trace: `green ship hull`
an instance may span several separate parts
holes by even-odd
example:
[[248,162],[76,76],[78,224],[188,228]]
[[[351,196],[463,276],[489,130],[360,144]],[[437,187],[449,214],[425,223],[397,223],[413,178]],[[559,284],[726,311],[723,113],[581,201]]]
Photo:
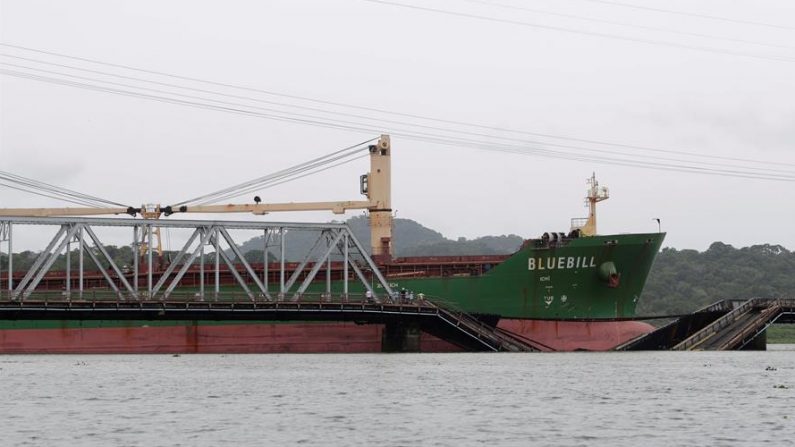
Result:
[[[605,235],[567,239],[555,242],[546,242],[540,239],[527,241],[519,251],[482,274],[469,274],[434,277],[388,278],[391,287],[397,291],[405,290],[405,294],[424,295],[473,314],[515,319],[607,319],[632,317],[654,260],[665,237],[665,233]],[[309,290],[319,293],[325,290],[325,284],[316,284]],[[331,291],[337,295],[342,289],[341,283],[335,282]],[[351,284],[353,293],[363,293],[362,289]]]

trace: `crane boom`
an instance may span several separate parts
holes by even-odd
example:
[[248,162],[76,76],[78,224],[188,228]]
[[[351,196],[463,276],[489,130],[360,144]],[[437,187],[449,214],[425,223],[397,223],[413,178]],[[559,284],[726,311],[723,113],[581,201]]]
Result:
[[369,201],[346,201],[342,202],[297,202],[265,204],[239,204],[185,206],[178,209],[163,211],[165,212],[212,213],[238,213],[249,212],[256,215],[262,215],[273,212],[306,211],[331,211],[335,214],[343,214],[346,210],[353,209],[368,209],[375,205]]
[[110,215],[129,214],[133,216],[139,214],[145,219],[159,219],[162,213],[168,216],[175,213],[250,213],[261,215],[273,212],[308,211],[330,211],[336,214],[341,214],[350,209],[368,209],[371,232],[371,251],[373,259],[389,259],[392,255],[391,165],[391,144],[389,135],[381,135],[377,143],[368,147],[370,155],[370,172],[360,177],[360,192],[367,196],[368,200],[356,201],[270,203],[182,206],[176,207],[147,204],[137,208],[78,208],[74,207],[58,208],[0,208],[0,217],[38,217]]

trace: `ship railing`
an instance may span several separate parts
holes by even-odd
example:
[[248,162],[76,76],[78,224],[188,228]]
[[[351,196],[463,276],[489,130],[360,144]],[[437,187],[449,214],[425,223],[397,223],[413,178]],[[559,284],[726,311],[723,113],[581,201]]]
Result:
[[191,290],[176,291],[166,296],[159,295],[155,298],[148,298],[144,292],[134,296],[127,293],[119,293],[107,288],[86,289],[82,292],[75,291],[67,292],[60,290],[39,290],[23,295],[10,291],[0,291],[0,301],[7,302],[123,302],[176,302],[181,303],[204,302],[229,302],[233,303],[270,302],[331,303],[345,304],[352,303],[401,305],[408,306],[422,306],[422,301],[417,299],[413,300],[406,298],[380,296],[374,297],[365,293],[305,293],[300,295],[288,294],[281,296],[276,292],[271,293],[275,299],[271,300],[263,295],[257,295],[253,298],[242,290],[222,290],[218,294],[206,292],[203,297],[199,292]]
[[588,218],[572,218],[571,221],[571,230],[583,229],[582,228],[587,224],[588,220]]
[[249,296],[243,293],[227,294],[217,300],[198,300],[194,295],[177,293],[165,300],[158,299],[150,300],[118,300],[112,291],[85,293],[82,299],[67,299],[61,294],[52,292],[37,292],[29,296],[24,300],[18,300],[7,293],[0,293],[0,305],[5,309],[21,309],[32,306],[37,308],[62,309],[117,309],[121,308],[130,309],[134,308],[149,309],[156,308],[164,310],[173,309],[185,310],[189,309],[204,310],[256,309],[260,310],[314,312],[358,312],[438,316],[438,308],[427,302],[376,302],[364,294],[330,299],[322,294],[313,294],[304,296],[305,300],[294,300],[277,301],[265,300],[251,301]]

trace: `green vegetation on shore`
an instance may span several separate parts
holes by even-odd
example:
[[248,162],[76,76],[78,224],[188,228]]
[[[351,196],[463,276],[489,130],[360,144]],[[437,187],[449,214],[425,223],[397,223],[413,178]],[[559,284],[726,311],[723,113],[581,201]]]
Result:
[[767,329],[767,342],[770,344],[795,344],[795,324],[775,324]]
[[706,251],[663,249],[654,263],[636,313],[644,315],[655,315],[676,314],[690,312],[724,299],[747,299],[757,297],[769,298],[795,296],[795,254],[780,245],[765,244],[739,248],[716,241]]

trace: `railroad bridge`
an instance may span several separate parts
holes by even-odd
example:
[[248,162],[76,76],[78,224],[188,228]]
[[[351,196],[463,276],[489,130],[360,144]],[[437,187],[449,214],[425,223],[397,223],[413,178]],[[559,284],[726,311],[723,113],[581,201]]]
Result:
[[[384,325],[382,348],[386,351],[417,351],[420,332],[426,332],[469,351],[499,351],[520,352],[540,350],[532,342],[490,325],[430,297],[409,298],[394,291],[369,254],[345,224],[327,224],[173,220],[163,221],[103,218],[7,217],[0,220],[0,242],[7,241],[8,253],[12,252],[14,234],[21,228],[32,226],[54,228],[55,234],[30,267],[15,275],[13,263],[6,263],[4,277],[7,289],[0,292],[0,320],[36,320],[253,321],[333,321]],[[142,246],[150,246],[155,228],[182,230],[184,243],[166,270],[155,273],[152,250],[143,250],[148,262],[138,264]],[[133,268],[117,265],[100,236],[100,230],[132,231]],[[263,234],[264,271],[260,277],[242,252],[233,235],[234,231]],[[309,232],[316,236],[315,243],[298,263],[287,263],[285,247],[290,233]],[[65,256],[64,290],[48,291],[37,288],[58,260]],[[84,257],[90,258],[104,280],[103,287],[86,287]],[[182,279],[191,268],[198,269],[198,287],[185,288]],[[274,252],[279,255],[277,272],[268,272],[269,258]],[[221,287],[221,272],[234,278],[235,288]],[[332,288],[332,262],[336,262],[337,282],[337,290]],[[351,293],[348,283],[353,283],[365,293]],[[324,290],[312,293],[310,286]]]

